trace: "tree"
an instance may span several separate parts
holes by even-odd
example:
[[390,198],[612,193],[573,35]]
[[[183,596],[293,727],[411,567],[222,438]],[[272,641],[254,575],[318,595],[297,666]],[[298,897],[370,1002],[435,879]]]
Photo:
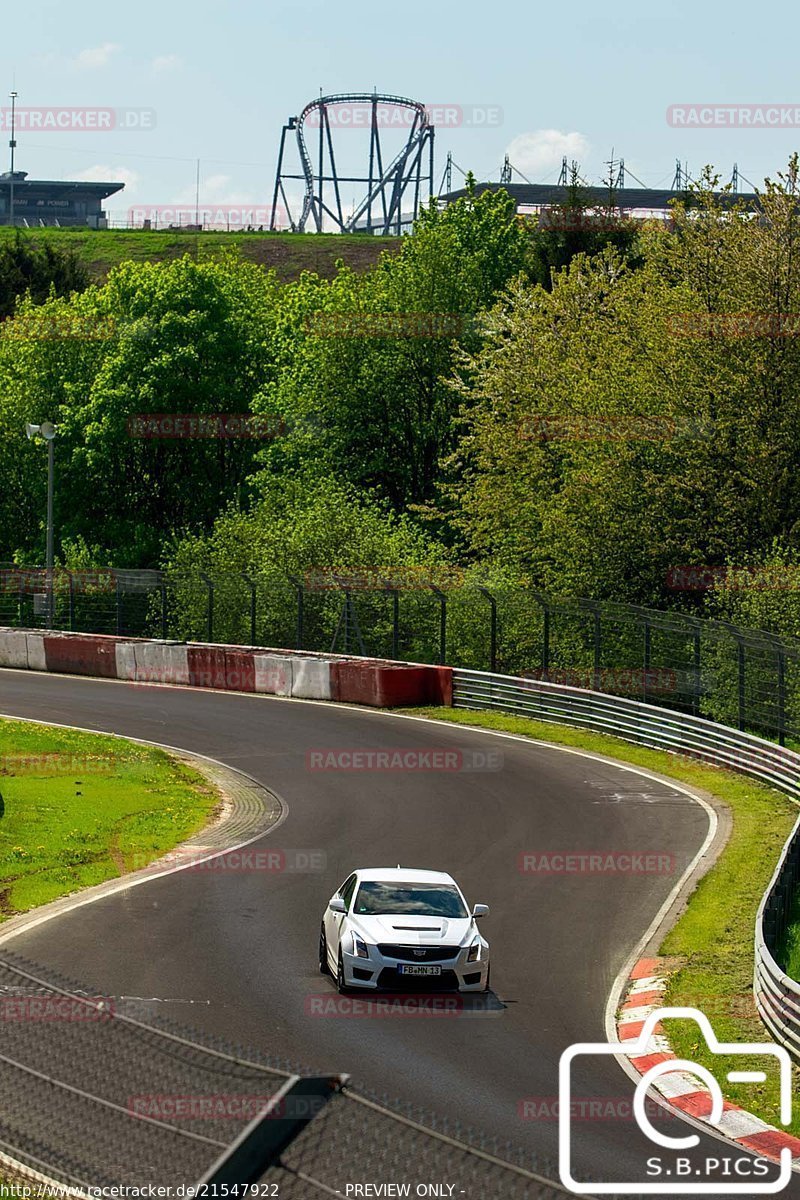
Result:
[[553,278],[552,292],[520,285],[495,311],[482,350],[466,357],[459,374],[467,431],[451,461],[451,495],[474,555],[494,555],[537,584],[562,593],[633,599],[648,603],[697,603],[702,597],[672,592],[667,581],[670,567],[739,561],[778,536],[797,542],[800,382],[797,337],[788,337],[785,317],[798,309],[796,167],[793,162],[786,176],[766,188],[760,219],[714,200],[715,178],[708,173],[688,205],[677,205],[674,229],[650,228],[641,234],[642,265],[636,270],[611,248],[593,258],[580,256]]
[[[0,343],[0,457],[4,476],[14,482],[14,493],[4,514],[3,555],[26,546],[41,554],[43,541],[36,531],[42,510],[40,465],[24,439],[23,420],[53,419],[59,427],[56,448],[58,474],[56,522],[59,536],[112,550],[116,565],[139,566],[157,562],[165,539],[180,530],[205,530],[231,499],[245,503],[260,436],[168,437],[168,428],[135,421],[142,414],[245,414],[271,372],[270,322],[277,283],[257,266],[230,259],[196,262],[187,257],[170,263],[124,264],[111,273],[106,286],[37,306],[28,301],[2,328]],[[269,435],[280,432],[275,422],[264,422],[254,431]]]
[[277,446],[265,456],[271,470],[284,469],[293,454],[315,452],[323,468],[386,498],[397,511],[428,501],[434,495],[441,457],[453,444],[456,401],[443,379],[450,374],[457,346],[477,346],[476,314],[525,266],[526,236],[507,194],[486,192],[477,197],[470,187],[466,196],[442,211],[430,204],[397,255],[385,255],[375,269],[361,277],[343,267],[330,285],[307,277],[290,290],[286,303],[291,350],[282,364],[275,387],[263,395],[266,406],[276,406],[298,431],[295,447]]
[[60,249],[47,240],[40,244],[23,235],[20,230],[16,230],[13,240],[4,240],[0,247],[0,321],[12,315],[18,299],[28,294],[35,303],[42,303],[52,295],[65,296],[85,289],[89,283],[88,272],[72,249]]

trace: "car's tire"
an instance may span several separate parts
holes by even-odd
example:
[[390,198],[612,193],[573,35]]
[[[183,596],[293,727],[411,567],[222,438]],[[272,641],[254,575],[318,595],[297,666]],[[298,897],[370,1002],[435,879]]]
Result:
[[328,964],[327,949],[327,943],[323,924],[320,929],[319,946],[319,969],[321,974],[326,975],[330,974],[330,969]]
[[339,952],[337,965],[336,984],[337,990],[339,994],[346,994],[348,990],[344,975],[344,968],[341,950]]
[[491,964],[487,969],[486,983],[482,991],[484,994],[490,990],[490,982]]

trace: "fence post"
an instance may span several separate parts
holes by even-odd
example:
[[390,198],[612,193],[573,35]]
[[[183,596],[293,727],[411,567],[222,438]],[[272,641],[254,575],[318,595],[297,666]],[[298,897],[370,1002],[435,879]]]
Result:
[[497,667],[497,606],[495,597],[483,586],[479,586],[478,591],[486,598],[490,605],[490,671],[495,674]]
[[72,571],[67,571],[69,591],[69,602],[68,622],[70,632],[74,632],[75,614],[74,579]]
[[213,642],[214,601],[214,583],[206,573],[201,571],[200,576],[206,586],[208,591],[207,608],[207,640],[209,643]]
[[778,737],[779,745],[785,746],[786,707],[785,659],[785,652],[782,646],[777,646],[778,673]]
[[593,677],[593,685],[595,690],[600,690],[601,656],[601,621],[599,608],[593,607],[594,629],[594,654]]
[[161,594],[161,630],[162,640],[167,640],[168,634],[167,611],[167,589],[166,582],[162,580],[159,585],[159,589]]
[[288,577],[290,582],[295,586],[297,595],[296,624],[296,649],[300,651],[303,647],[304,631],[304,587],[301,579],[293,575]]
[[122,598],[121,582],[119,576],[115,574],[115,587],[116,609],[116,632],[117,636],[121,636],[121,596]]
[[693,715],[699,715],[700,709],[701,683],[701,632],[699,626],[694,633],[694,662]]
[[430,584],[430,589],[439,599],[440,611],[439,634],[439,665],[444,665],[446,662],[446,606],[447,602],[445,593],[438,586]]
[[386,585],[385,591],[392,596],[392,658],[397,660],[399,653],[399,590],[391,585]]
[[745,695],[746,673],[745,650],[743,639],[737,637],[738,690],[738,727],[741,731],[745,730],[746,724],[746,699]]
[[327,1103],[347,1085],[349,1075],[302,1077],[292,1075],[276,1094],[208,1170],[196,1186],[196,1192],[207,1193],[211,1184],[211,1195],[217,1195],[217,1185],[251,1186],[257,1184],[269,1167],[279,1165],[282,1152],[304,1131]]
[[250,589],[250,644],[255,646],[256,638],[256,620],[257,610],[256,587],[255,581],[245,572],[242,572],[242,578]]
[[643,700],[647,703],[648,695],[648,680],[651,662],[651,626],[645,617],[644,624],[644,651],[643,674],[643,686],[642,690],[643,696]]

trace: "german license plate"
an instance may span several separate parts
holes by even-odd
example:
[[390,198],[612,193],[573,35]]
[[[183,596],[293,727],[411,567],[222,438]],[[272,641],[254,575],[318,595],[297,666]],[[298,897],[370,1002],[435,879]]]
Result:
[[442,969],[440,965],[427,965],[405,964],[399,966],[398,970],[400,974],[412,976],[437,976],[441,975]]

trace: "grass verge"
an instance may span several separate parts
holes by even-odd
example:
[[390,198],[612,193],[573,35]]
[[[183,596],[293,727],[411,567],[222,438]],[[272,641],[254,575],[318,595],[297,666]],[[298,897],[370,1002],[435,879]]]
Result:
[[161,750],[110,737],[0,718],[0,921],[67,894],[142,867],[203,828],[221,798],[207,779]]
[[[659,951],[675,963],[665,998],[667,1004],[695,1007],[707,1014],[720,1041],[763,1042],[770,1040],[756,1012],[752,993],[754,928],[757,909],[798,814],[795,805],[781,793],[737,774],[669,753],[641,747],[607,735],[494,712],[431,708],[406,710],[409,714],[507,732],[601,754],[671,777],[688,786],[709,792],[729,807],[733,822],[732,834],[717,862],[700,882],[681,917],[664,939]],[[714,1056],[699,1040],[697,1027],[692,1022],[670,1022],[668,1031],[675,1054],[706,1066],[721,1080],[729,1069],[763,1069],[763,1060]],[[724,1085],[725,1097],[772,1124],[778,1125],[778,1079],[770,1069],[766,1084]],[[791,1131],[800,1137],[800,1113],[795,1113]],[[800,1071],[795,1069],[794,1091],[800,1084]],[[800,961],[800,944],[795,948]]]

